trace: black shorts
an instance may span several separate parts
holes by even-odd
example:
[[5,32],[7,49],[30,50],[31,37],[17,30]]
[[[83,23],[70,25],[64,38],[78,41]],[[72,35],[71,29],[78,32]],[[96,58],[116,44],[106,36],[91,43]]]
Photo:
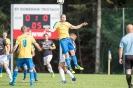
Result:
[[132,69],[133,65],[133,55],[125,55],[125,68],[128,69]]

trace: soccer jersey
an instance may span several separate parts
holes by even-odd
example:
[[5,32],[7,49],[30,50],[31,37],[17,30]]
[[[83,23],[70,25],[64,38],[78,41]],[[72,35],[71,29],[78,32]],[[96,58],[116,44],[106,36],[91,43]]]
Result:
[[124,49],[124,55],[133,55],[133,33],[129,33],[123,37],[120,42],[119,47],[125,48]]
[[52,47],[56,45],[52,42],[54,41],[49,40],[47,41],[43,41],[41,42],[41,46],[44,45],[45,45],[44,49],[43,50],[43,57],[47,56],[48,55],[52,55],[52,50],[50,49],[51,45]]
[[36,42],[34,38],[33,37],[33,36],[27,34],[23,34],[19,36],[18,35],[16,42],[19,46],[19,50],[20,48],[18,58],[32,58],[31,52],[32,46],[32,44]]
[[56,28],[58,32],[59,38],[60,39],[69,37],[69,29],[72,25],[70,23],[66,22],[56,22],[54,26],[54,28]]
[[6,47],[7,43],[5,39],[1,38],[0,39],[0,55],[2,55],[6,54],[5,45]]
[[[11,43],[9,38],[6,38],[6,42],[10,45]],[[5,46],[6,51],[7,53],[7,46]]]

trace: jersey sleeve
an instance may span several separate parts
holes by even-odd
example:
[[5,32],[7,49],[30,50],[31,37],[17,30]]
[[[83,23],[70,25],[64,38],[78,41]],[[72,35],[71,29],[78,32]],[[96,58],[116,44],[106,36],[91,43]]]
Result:
[[54,47],[55,45],[53,41],[52,40],[51,46]]
[[68,28],[71,28],[72,27],[72,23],[71,25],[68,21],[67,24]]
[[20,42],[19,37],[17,37],[16,41],[16,45],[17,43],[19,46]]
[[31,40],[32,44],[36,43],[36,41],[32,35],[31,38],[32,42]]
[[11,42],[9,38],[8,40],[8,44],[11,44]]
[[124,46],[123,37],[120,42],[119,47],[123,48]]

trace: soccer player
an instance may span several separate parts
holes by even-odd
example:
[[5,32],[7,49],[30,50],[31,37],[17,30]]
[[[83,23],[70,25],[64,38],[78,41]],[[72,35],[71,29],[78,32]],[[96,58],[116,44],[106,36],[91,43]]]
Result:
[[35,38],[34,40],[33,36],[27,34],[27,28],[26,26],[22,26],[21,29],[22,35],[18,36],[16,40],[16,43],[13,48],[11,52],[11,56],[12,55],[19,45],[20,52],[19,50],[18,60],[13,74],[13,78],[12,82],[8,83],[13,86],[14,86],[14,84],[16,80],[18,73],[18,68],[20,68],[25,62],[29,70],[30,74],[30,86],[34,86],[33,82],[34,78],[33,70],[34,66],[33,64],[31,52],[32,44],[34,44],[36,48],[40,51],[41,51],[41,49],[38,43],[36,43]]
[[51,75],[52,78],[55,77],[52,67],[50,63],[52,59],[53,55],[52,54],[52,50],[56,49],[56,47],[53,41],[48,39],[49,37],[49,36],[46,32],[44,35],[44,41],[41,42],[42,51],[43,53],[43,57],[44,65],[48,65],[47,66],[48,71],[52,74]]
[[[2,38],[0,38],[0,67],[4,66],[4,70],[5,69],[7,73],[9,78],[10,78],[10,81],[12,81],[12,78],[10,70],[8,67],[7,55],[9,55],[9,50],[10,52],[9,48],[9,44],[7,44],[6,40]],[[8,49],[7,48],[7,52],[6,53],[5,47],[6,45]]]
[[[3,39],[5,39],[9,46],[7,47],[6,45],[5,47],[7,53],[9,49],[10,50],[10,45],[11,43],[9,38],[7,38],[7,32],[5,30],[3,33]],[[10,68],[9,63],[10,59],[10,55],[7,55],[7,63],[9,70]],[[2,77],[2,73],[3,67],[0,67],[0,77]],[[11,51],[9,51],[9,52],[10,52]]]
[[133,25],[132,24],[128,24],[126,28],[127,34],[123,37],[122,38],[119,45],[119,63],[122,64],[123,63],[122,56],[124,51],[125,62],[126,74],[126,79],[128,86],[128,88],[132,88],[133,85],[131,83],[132,78],[131,75],[133,64]]
[[56,22],[53,29],[50,29],[46,28],[46,30],[50,30],[48,31],[53,32],[57,29],[59,37],[59,41],[62,48],[62,50],[65,55],[65,60],[67,64],[69,70],[72,71],[73,71],[71,66],[69,56],[69,51],[71,55],[71,58],[75,66],[75,69],[84,70],[84,68],[80,67],[77,62],[77,57],[76,59],[74,48],[71,40],[69,34],[69,29],[78,29],[82,27],[82,26],[86,26],[88,23],[85,22],[80,24],[80,25],[75,26],[71,24],[68,22],[66,22],[66,15],[64,14],[61,15],[61,20],[58,22]]

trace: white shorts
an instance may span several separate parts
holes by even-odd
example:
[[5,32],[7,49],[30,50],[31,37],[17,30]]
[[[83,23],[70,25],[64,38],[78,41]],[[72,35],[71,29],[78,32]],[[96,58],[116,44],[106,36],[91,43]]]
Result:
[[53,55],[49,55],[45,57],[43,57],[44,65],[46,65],[46,62],[49,61],[49,63],[52,59]]
[[6,64],[8,60],[7,59],[7,55],[0,55],[0,65]]
[[65,60],[65,54],[62,54],[62,55],[59,61],[59,65],[61,62],[65,62],[65,66],[67,66],[67,64]]

